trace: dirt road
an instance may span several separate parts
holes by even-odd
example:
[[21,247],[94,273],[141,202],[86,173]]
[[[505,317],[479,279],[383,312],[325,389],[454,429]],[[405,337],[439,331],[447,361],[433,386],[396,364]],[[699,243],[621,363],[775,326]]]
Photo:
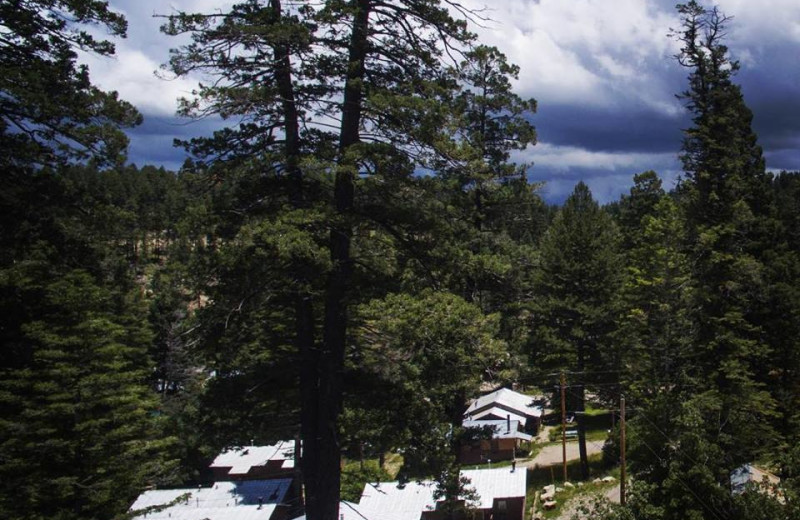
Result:
[[[562,463],[562,448],[561,444],[553,444],[545,446],[533,459],[517,463],[526,467],[532,467],[536,465],[545,466]],[[567,460],[573,460],[580,458],[578,443],[577,441],[567,442]],[[587,442],[587,454],[590,455],[602,452],[602,444],[598,442]]]

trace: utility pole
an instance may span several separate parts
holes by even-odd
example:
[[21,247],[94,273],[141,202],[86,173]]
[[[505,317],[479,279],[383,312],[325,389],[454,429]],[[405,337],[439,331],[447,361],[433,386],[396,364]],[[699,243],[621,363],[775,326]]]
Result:
[[625,400],[624,396],[620,396],[620,439],[621,461],[620,486],[620,504],[624,506],[626,503],[626,433],[625,410]]
[[564,482],[568,481],[566,446],[566,380],[564,371],[562,371],[560,378],[561,411],[562,439],[563,478]]

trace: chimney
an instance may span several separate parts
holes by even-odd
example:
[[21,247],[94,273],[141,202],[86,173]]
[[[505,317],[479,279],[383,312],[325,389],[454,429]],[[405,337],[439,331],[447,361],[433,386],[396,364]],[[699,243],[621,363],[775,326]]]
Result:
[[262,509],[263,505],[263,497],[259,496],[258,499],[258,509]]
[[511,423],[510,414],[507,414],[507,433],[510,434],[511,432]]
[[512,461],[511,471],[512,473],[515,472],[516,466],[516,460]]

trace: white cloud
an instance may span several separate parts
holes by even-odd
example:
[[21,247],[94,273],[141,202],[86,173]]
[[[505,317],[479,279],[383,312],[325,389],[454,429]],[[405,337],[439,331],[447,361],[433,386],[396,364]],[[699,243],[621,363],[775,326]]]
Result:
[[[680,23],[672,0],[460,0],[469,8],[488,6],[487,15],[492,19],[476,30],[482,42],[497,46],[522,68],[516,87],[521,96],[536,98],[542,107],[558,105],[577,114],[624,111],[635,116],[656,113],[672,117],[685,111],[673,94],[685,88],[684,73],[673,58],[679,46],[666,35]],[[196,88],[198,77],[165,82],[152,74],[169,58],[168,50],[188,41],[163,35],[158,30],[164,19],[153,18],[153,14],[171,14],[180,10],[212,12],[233,4],[227,0],[169,0],[165,2],[134,0],[111,0],[112,7],[125,13],[129,22],[129,38],[118,42],[116,59],[87,58],[94,82],[104,88],[116,90],[146,114],[173,115],[177,98]],[[725,13],[733,16],[728,41],[732,55],[766,85],[781,82],[787,91],[797,84],[788,68],[775,68],[776,56],[798,55],[800,40],[800,3],[796,0],[705,0],[706,6],[715,1]],[[535,161],[533,177],[546,170],[553,173],[548,189],[571,191],[577,177],[593,175],[590,186],[605,194],[615,185],[619,192],[622,180],[626,190],[633,173],[653,168],[663,175],[677,171],[676,153],[659,154],[589,151],[581,148],[542,143],[516,158],[522,161]],[[573,118],[563,121],[547,120],[551,128],[582,124]],[[570,129],[556,133],[564,140],[571,137]],[[615,149],[624,148],[626,143],[616,143]]]
[[635,174],[648,170],[655,170],[662,179],[665,189],[673,188],[679,173],[677,153],[663,153],[659,154],[589,151],[578,147],[553,145],[548,143],[540,143],[535,147],[518,154],[511,159],[521,163],[534,163],[533,169],[528,172],[533,180],[546,180],[542,193],[550,201],[561,201],[571,193],[578,180],[584,180],[590,188],[596,200],[605,203],[618,199],[620,194],[628,191]]
[[760,0],[756,2],[749,0],[718,0],[713,2],[725,14],[733,17],[730,26],[730,37],[733,44],[763,49],[777,43],[782,44],[789,40],[800,44],[800,35],[797,22],[800,18],[800,3],[795,0]]
[[177,98],[188,95],[197,84],[196,80],[183,78],[166,80],[156,76],[155,72],[159,69],[160,63],[140,51],[123,44],[117,46],[116,56],[112,58],[102,58],[94,56],[85,57],[84,61],[89,65],[93,83],[105,90],[116,90],[121,98],[135,105],[141,112],[158,115],[171,115],[176,112]]
[[[111,8],[125,16],[128,22],[128,36],[124,39],[112,39],[116,46],[115,57],[107,58],[83,54],[80,59],[89,66],[93,83],[105,90],[116,90],[122,99],[132,103],[146,115],[173,115],[176,111],[178,98],[189,96],[199,83],[198,76],[173,79],[163,79],[155,74],[169,58],[169,49],[187,43],[188,37],[170,37],[160,32],[160,27],[166,20],[155,15],[170,15],[182,10],[193,12],[212,12],[229,7],[234,2],[215,0],[174,0],[167,4],[129,0],[111,1]],[[100,37],[109,38],[103,32],[93,29]]]
[[[521,72],[518,86],[523,95],[536,97],[541,103],[598,106],[634,100],[657,111],[672,115],[681,109],[674,101],[669,85],[664,85],[662,76],[666,68],[676,66],[671,56],[677,51],[676,44],[667,37],[670,27],[675,25],[677,19],[673,9],[648,0],[618,0],[612,4],[602,0],[543,0],[536,2],[525,0],[506,0],[501,5],[491,4],[486,14],[493,20],[477,30],[481,40],[496,46],[508,55],[511,61],[521,66]],[[466,5],[479,9],[487,3],[483,0],[469,0]]]
[[592,151],[577,147],[555,145],[547,143],[540,143],[511,158],[517,162],[523,163],[533,161],[535,166],[540,166],[555,172],[567,172],[575,168],[597,170],[619,170],[654,169],[675,160],[676,153],[661,153],[663,154]]

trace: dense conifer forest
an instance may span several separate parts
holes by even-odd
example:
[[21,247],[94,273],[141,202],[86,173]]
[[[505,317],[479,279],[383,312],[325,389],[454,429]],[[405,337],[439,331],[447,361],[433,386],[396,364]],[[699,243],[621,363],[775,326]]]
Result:
[[[127,164],[125,129],[141,122],[135,107],[94,86],[76,57],[79,49],[111,57],[115,48],[89,27],[124,36],[127,22],[102,0],[4,1],[0,5],[0,433],[0,517],[9,519],[120,520],[143,489],[209,483],[208,464],[223,448],[298,438],[304,442],[301,469],[308,520],[338,520],[339,499],[353,481],[386,478],[382,465],[355,475],[342,469],[342,460],[379,459],[401,452],[400,480],[435,477],[445,494],[461,493],[457,457],[464,407],[485,385],[532,388],[551,396],[562,372],[570,380],[566,408],[577,413],[582,478],[589,478],[585,420],[588,405],[616,410],[623,395],[629,407],[627,441],[629,496],[626,505],[603,505],[595,516],[610,519],[800,519],[800,172],[769,173],[725,44],[727,16],[693,1],[677,6],[683,24],[674,31],[682,49],[673,66],[686,68],[686,90],[679,94],[691,118],[680,153],[684,174],[675,189],[665,190],[657,171],[638,172],[629,193],[603,207],[580,181],[560,208],[545,203],[530,166],[511,162],[512,152],[536,145],[535,100],[518,97],[511,85],[519,71],[499,50],[481,44],[469,28],[478,16],[451,2],[427,0],[243,1],[220,13],[176,13],[164,19],[164,32],[191,37],[173,51],[168,66],[178,77],[200,70],[217,79],[180,104],[186,118],[220,116],[239,123],[182,144],[191,157],[179,171]],[[759,463],[781,477],[780,497],[753,491],[731,494],[730,472],[745,463]],[[619,429],[605,442],[608,464],[618,465]]]

